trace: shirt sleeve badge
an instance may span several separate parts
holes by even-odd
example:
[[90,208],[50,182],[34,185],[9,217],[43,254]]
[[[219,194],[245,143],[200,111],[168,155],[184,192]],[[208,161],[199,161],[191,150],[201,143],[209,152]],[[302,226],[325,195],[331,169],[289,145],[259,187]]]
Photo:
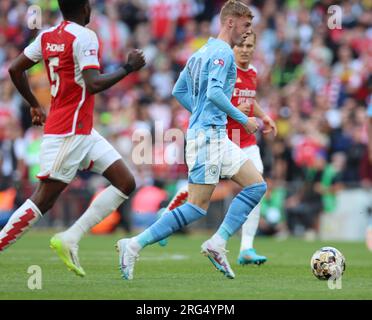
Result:
[[224,66],[224,60],[222,59],[216,59],[212,62],[216,65],[219,65]]

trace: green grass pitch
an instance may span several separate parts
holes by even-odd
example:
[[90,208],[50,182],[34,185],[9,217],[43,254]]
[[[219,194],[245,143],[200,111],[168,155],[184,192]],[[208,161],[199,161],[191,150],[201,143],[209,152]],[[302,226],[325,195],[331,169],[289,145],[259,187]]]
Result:
[[[214,269],[210,261],[199,253],[201,244],[209,235],[173,236],[166,248],[155,245],[145,249],[136,265],[134,279],[130,282],[122,280],[118,268],[118,258],[114,248],[115,241],[121,237],[119,233],[108,236],[89,236],[83,239],[80,246],[80,260],[87,274],[86,278],[80,278],[69,272],[49,247],[49,239],[53,233],[32,231],[0,255],[0,299],[143,299],[250,299],[372,299],[372,253],[368,252],[363,243],[333,242],[306,242],[299,239],[291,239],[280,241],[270,238],[258,238],[255,243],[259,253],[267,255],[269,260],[264,266],[237,266],[236,259],[239,248],[239,237],[234,237],[229,244],[229,258],[236,275],[234,280],[228,279]],[[346,256],[346,271],[342,280],[342,289],[329,290],[326,281],[317,280],[311,273],[309,263],[312,254],[321,247],[326,245],[338,248]],[[27,271],[30,265],[39,265],[42,270],[42,290],[30,290],[27,285],[30,275]]]

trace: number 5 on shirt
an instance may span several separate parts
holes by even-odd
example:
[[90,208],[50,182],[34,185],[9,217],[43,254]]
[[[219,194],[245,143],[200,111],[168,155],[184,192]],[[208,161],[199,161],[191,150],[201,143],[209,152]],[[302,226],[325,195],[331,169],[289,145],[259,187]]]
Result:
[[47,60],[49,60],[49,64],[50,78],[52,83],[51,88],[51,95],[54,97],[56,97],[59,87],[60,83],[60,79],[58,74],[59,73],[55,72],[55,67],[58,67],[59,65],[59,58],[57,57],[51,57]]

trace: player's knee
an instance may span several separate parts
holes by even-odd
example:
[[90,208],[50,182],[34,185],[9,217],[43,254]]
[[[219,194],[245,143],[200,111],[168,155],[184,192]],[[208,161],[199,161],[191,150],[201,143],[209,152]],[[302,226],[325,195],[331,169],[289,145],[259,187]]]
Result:
[[264,178],[263,177],[262,173],[261,173],[257,171],[256,175],[255,176],[256,183],[261,183],[265,182]]
[[124,180],[123,180],[117,185],[114,186],[121,191],[124,194],[128,196],[133,192],[135,191],[136,187],[136,183],[134,177],[131,175]]
[[55,197],[46,197],[39,193],[36,193],[30,198],[33,202],[38,208],[43,215],[45,213],[53,207],[55,203],[57,198]]
[[249,186],[251,185],[265,183],[265,181],[263,177],[260,173],[257,172],[256,175],[252,176],[249,176],[245,184],[247,185],[245,186]]
[[128,189],[127,193],[128,195],[135,191],[136,187],[136,182],[134,177],[132,175],[129,180],[128,178],[127,190]]

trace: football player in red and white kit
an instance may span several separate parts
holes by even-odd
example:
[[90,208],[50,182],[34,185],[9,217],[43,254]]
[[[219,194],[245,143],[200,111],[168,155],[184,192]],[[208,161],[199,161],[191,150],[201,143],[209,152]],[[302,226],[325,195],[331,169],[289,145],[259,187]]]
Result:
[[[126,200],[135,188],[135,180],[123,161],[119,153],[92,127],[93,123],[94,94],[111,87],[129,74],[142,68],[145,64],[143,53],[139,50],[134,50],[129,53],[127,62],[115,72],[101,75],[98,57],[99,44],[96,34],[84,26],[89,23],[91,11],[89,0],[57,0],[64,19],[59,25],[41,32],[33,42],[15,60],[9,68],[11,79],[25,100],[29,103],[33,125],[44,126],[44,134],[41,147],[41,171],[38,176],[40,181],[36,191],[20,208],[14,212],[7,224],[0,232],[0,252],[12,244],[46,213],[54,204],[60,194],[74,178],[78,170],[87,169],[103,175],[112,184],[95,198],[89,207],[77,221],[66,231],[55,235],[51,240],[51,246],[70,270],[81,276],[86,275],[78,260],[78,244],[82,236]],[[51,107],[47,116],[29,87],[26,71],[41,60],[44,60],[51,88]]]
[[[259,117],[264,123],[263,133],[267,134],[271,132],[276,136],[277,130],[275,123],[262,109],[256,100],[257,72],[255,68],[250,64],[256,44],[256,37],[255,33],[251,33],[241,45],[234,47],[235,61],[237,65],[237,78],[232,98],[232,104],[251,117]],[[253,247],[253,240],[258,227],[260,211],[260,205],[257,205],[250,213],[242,228],[242,236],[240,253],[238,259],[238,264],[261,264],[267,261],[267,257],[258,255]],[[229,138],[241,147],[260,173],[263,174],[263,165],[260,154],[259,148],[256,143],[256,137],[252,134],[248,134],[244,128],[239,123],[228,117],[227,129]],[[172,210],[187,201],[188,191],[186,185],[177,192],[166,208],[159,211],[159,215]],[[167,244],[167,239],[163,239],[158,243],[163,246]]]

